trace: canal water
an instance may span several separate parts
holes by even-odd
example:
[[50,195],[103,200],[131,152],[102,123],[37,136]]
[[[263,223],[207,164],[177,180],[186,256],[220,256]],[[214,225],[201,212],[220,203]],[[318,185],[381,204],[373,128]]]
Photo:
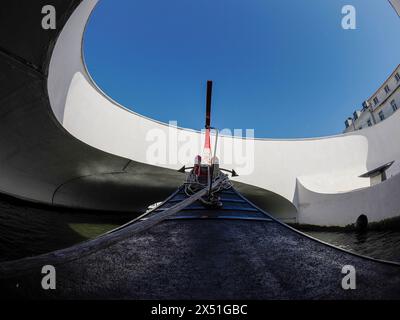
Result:
[[0,262],[22,258],[41,254],[68,247],[73,245],[96,237],[125,223],[135,218],[138,214],[122,214],[102,213],[53,208],[39,205],[35,206],[6,196],[0,195]]
[[[22,201],[0,195],[0,262],[41,254],[68,247],[78,243],[92,239],[129,221],[138,216],[136,213],[128,214],[103,213],[62,209],[56,209],[44,206],[33,206]],[[307,231],[308,235],[342,248],[374,258],[400,262],[400,231],[369,231],[365,233],[360,233],[349,231]]]
[[355,231],[306,231],[305,233],[313,237],[336,246],[359,254],[378,259],[392,261],[400,263],[400,231],[376,231],[373,230],[360,233]]

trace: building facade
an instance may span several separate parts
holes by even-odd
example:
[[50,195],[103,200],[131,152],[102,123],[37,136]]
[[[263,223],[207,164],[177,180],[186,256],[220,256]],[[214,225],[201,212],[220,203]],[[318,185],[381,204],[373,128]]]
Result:
[[389,117],[400,108],[400,64],[397,67],[386,81],[382,85],[370,98],[363,102],[361,110],[356,110],[351,117],[347,118],[345,122],[345,133],[364,129],[364,128],[372,126],[388,118]]
[[395,10],[398,14],[400,17],[400,0],[389,0],[389,1]]

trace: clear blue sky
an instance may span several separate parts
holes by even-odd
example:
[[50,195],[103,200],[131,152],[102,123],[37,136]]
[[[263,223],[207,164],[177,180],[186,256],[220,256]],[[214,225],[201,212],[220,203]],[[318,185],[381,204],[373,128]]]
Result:
[[[344,129],[344,120],[374,92],[400,62],[400,20],[386,0],[208,0],[102,0],[89,23],[85,41],[85,55],[90,73],[101,88],[111,97],[134,111],[161,121],[177,120],[179,125],[187,128],[202,129],[204,125],[205,86],[207,78],[214,80],[213,113],[213,125],[222,128],[253,128],[257,137],[286,138],[321,136],[339,133]],[[357,30],[342,30],[341,25],[341,8],[348,3],[357,8]]]

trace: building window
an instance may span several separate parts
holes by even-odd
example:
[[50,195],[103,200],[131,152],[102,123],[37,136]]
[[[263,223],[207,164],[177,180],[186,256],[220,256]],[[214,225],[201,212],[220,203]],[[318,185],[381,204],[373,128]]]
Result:
[[348,129],[351,125],[352,127],[353,121],[353,119],[349,117],[345,122],[346,129]]
[[369,128],[370,127],[372,126],[372,123],[370,119],[369,118],[367,122]]
[[383,112],[383,111],[380,111],[379,113],[379,117],[382,122],[385,118],[385,116]]
[[376,97],[375,96],[373,100],[375,105],[377,105],[379,103],[379,99]]
[[400,74],[398,73],[396,73],[395,76],[396,81],[399,82],[400,82]]
[[397,111],[398,108],[396,103],[395,100],[392,100],[391,103],[392,108],[394,112]]
[[386,94],[388,94],[390,92],[390,88],[387,84],[384,89],[385,89]]
[[348,118],[345,122],[346,128],[348,128],[352,125],[353,121],[353,119],[352,118]]

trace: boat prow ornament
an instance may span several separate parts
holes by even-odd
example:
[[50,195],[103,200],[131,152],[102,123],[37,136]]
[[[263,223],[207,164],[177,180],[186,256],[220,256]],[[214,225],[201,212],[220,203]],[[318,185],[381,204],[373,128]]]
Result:
[[[185,184],[185,191],[188,196],[192,195],[202,189],[208,188],[207,196],[200,199],[201,203],[208,208],[222,208],[223,204],[220,199],[219,193],[223,190],[230,189],[232,186],[227,174],[223,173],[223,171],[231,173],[232,177],[239,176],[234,170],[220,169],[218,156],[216,156],[219,131],[215,128],[211,127],[211,106],[212,88],[213,84],[212,81],[207,81],[207,88],[206,113],[206,119],[205,130],[206,128],[205,140],[203,152],[203,156],[197,155],[194,160],[194,165],[190,167],[183,166],[178,172],[187,173]],[[216,136],[215,140],[214,151],[212,151],[210,133],[211,135],[211,130],[215,130]]]

